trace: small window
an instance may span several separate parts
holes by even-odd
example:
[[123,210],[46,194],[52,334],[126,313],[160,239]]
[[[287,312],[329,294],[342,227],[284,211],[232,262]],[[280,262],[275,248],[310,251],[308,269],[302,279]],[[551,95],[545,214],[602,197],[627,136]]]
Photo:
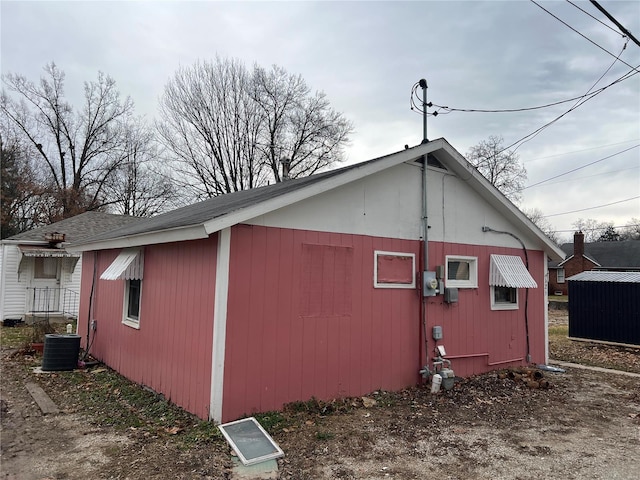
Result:
[[415,254],[411,253],[406,253],[382,251],[374,251],[374,288],[415,288],[416,284],[415,265]]
[[557,283],[565,283],[565,272],[563,268],[558,268],[557,271]]
[[141,280],[137,279],[131,279],[125,282],[124,314],[123,323],[134,328],[139,328],[140,307],[141,291]]
[[447,256],[446,259],[446,287],[467,288],[478,288],[477,277],[477,257]]
[[58,272],[58,258],[46,257],[34,257],[34,279],[56,279]]
[[499,286],[491,286],[491,310],[513,310],[518,309],[518,288]]

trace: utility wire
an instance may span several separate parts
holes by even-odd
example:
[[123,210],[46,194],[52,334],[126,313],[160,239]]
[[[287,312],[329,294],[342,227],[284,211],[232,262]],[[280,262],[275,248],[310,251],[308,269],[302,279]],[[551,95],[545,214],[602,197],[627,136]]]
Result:
[[[596,173],[591,175],[587,175],[568,179],[560,180],[556,182],[547,183],[545,186],[549,186],[554,185],[561,183],[569,182],[591,178],[596,177],[600,177],[629,170],[636,170],[640,169],[640,165],[631,167]],[[524,188],[530,188],[529,186]]]
[[545,218],[564,215],[584,211],[591,210],[622,203],[626,202],[640,198],[640,196],[637,196],[626,199],[601,205],[591,207],[565,212],[552,214],[542,216]]
[[602,145],[585,149],[571,151],[547,156],[543,157],[539,157],[531,159],[527,159],[525,163],[533,162],[545,159],[577,153],[594,150],[611,146],[621,145],[622,144],[640,140],[640,138],[635,138],[637,139],[632,139],[625,141]]
[[[598,44],[571,26],[542,6],[534,0],[529,0],[544,11],[563,24],[584,38],[588,41],[602,50],[611,56],[615,58],[614,54]],[[635,70],[635,68],[623,60],[617,59],[618,60],[626,65],[631,68]]]
[[640,42],[623,26],[611,15],[595,0],[590,0],[592,4],[613,22],[620,30],[622,32],[632,40],[636,45],[640,46]]
[[566,0],[567,2],[573,6],[587,15],[601,24],[615,33],[619,35],[624,36],[624,35],[610,26],[606,24],[599,19],[594,16],[590,13],[583,9],[581,7],[574,3],[570,0]]
[[629,148],[592,162],[565,172],[546,179],[530,185],[523,188],[520,191],[537,186],[541,184],[560,177],[574,172],[608,159],[626,152],[635,148],[640,147],[640,144],[638,144]]
[[[589,232],[603,230],[607,229],[610,226],[608,225],[604,227],[586,228],[579,229],[583,232]],[[623,228],[636,227],[640,227],[640,224],[628,224],[630,225],[613,226],[610,228],[616,229]],[[560,233],[573,232],[577,229],[573,228],[575,229],[561,230],[554,230],[554,233]]]

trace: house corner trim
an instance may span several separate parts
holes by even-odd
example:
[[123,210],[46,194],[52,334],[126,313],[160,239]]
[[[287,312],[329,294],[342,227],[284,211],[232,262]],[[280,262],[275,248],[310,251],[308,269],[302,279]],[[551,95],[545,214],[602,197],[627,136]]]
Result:
[[216,267],[216,275],[212,346],[213,344],[209,418],[220,424],[222,418],[222,411],[224,376],[224,370],[228,292],[230,260],[231,228],[227,227],[219,232]]

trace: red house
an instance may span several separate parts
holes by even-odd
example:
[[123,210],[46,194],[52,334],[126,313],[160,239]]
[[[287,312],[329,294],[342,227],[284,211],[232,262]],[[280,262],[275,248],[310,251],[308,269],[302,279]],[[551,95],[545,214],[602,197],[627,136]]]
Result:
[[387,156],[308,177],[217,197],[102,234],[72,248],[83,252],[79,331],[93,356],[135,381],[144,384],[200,417],[225,422],[254,412],[278,409],[291,401],[364,395],[377,389],[396,390],[422,382],[421,369],[433,371],[436,346],[442,344],[457,376],[466,376],[502,367],[547,362],[546,291],[547,258],[560,261],[564,253],[442,138]]

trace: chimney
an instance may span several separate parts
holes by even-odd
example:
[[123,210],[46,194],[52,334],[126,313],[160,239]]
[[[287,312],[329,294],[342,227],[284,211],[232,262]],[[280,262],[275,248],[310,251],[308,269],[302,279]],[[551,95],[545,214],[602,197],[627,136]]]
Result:
[[287,158],[283,158],[282,160],[281,158],[282,168],[282,181],[290,180],[289,179],[290,177],[289,173],[290,165],[291,160]]
[[584,254],[584,234],[580,231],[574,233],[574,256],[577,257],[582,257]]

